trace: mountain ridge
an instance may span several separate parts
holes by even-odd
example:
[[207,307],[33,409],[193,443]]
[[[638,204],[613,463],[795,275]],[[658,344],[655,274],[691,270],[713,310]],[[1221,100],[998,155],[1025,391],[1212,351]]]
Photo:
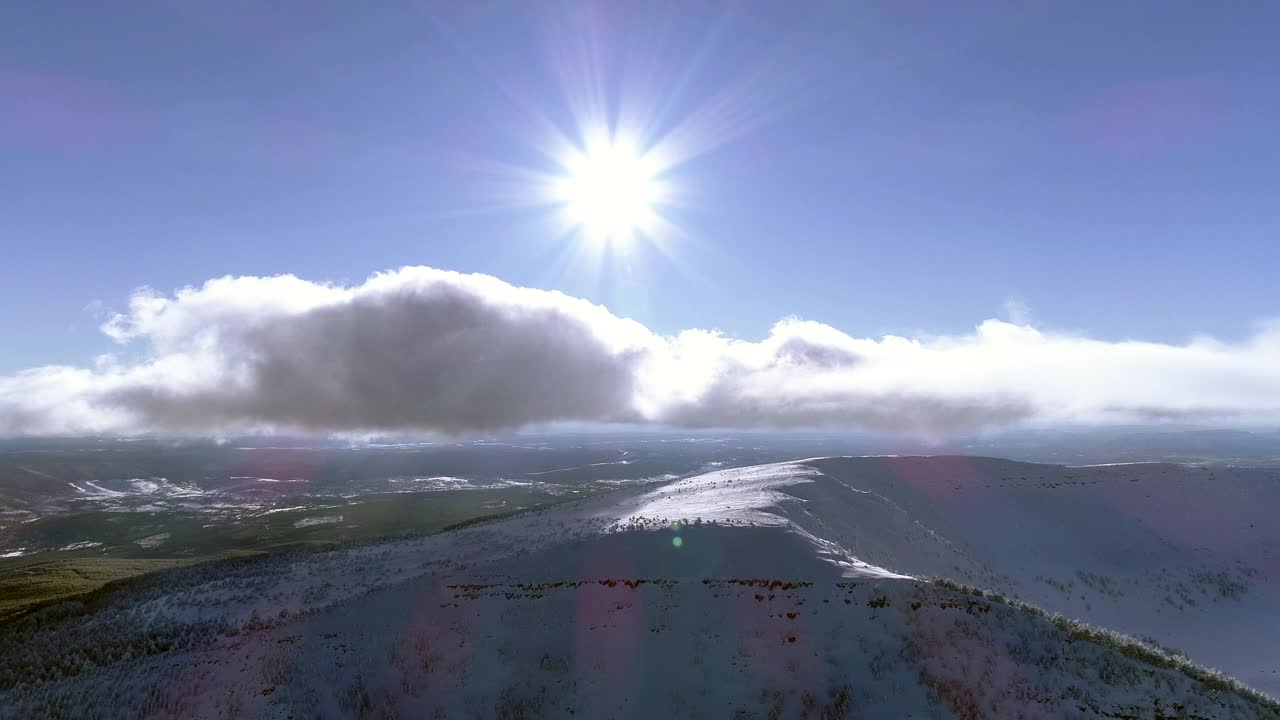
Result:
[[[1112,643],[1079,625],[1003,601],[1004,590],[1037,587],[1022,567],[979,552],[986,537],[957,520],[939,530],[920,520],[946,517],[935,506],[971,492],[1017,496],[989,511],[996,521],[1041,507],[1022,496],[1029,492],[1086,491],[1119,483],[1192,482],[1193,477],[1162,478],[1158,467],[1139,477],[1070,478],[1086,484],[1066,485],[1051,473],[1081,472],[1065,466],[1036,466],[1044,477],[999,474],[1028,466],[967,458],[808,458],[798,461],[728,469],[610,493],[434,535],[249,562],[208,577],[191,567],[182,582],[119,598],[93,613],[49,621],[6,650],[29,650],[42,640],[64,642],[88,628],[152,627],[175,635],[168,648],[102,662],[80,662],[79,674],[59,680],[47,663],[6,683],[7,705],[35,710],[82,707],[108,688],[120,688],[156,717],[224,714],[234,708],[264,717],[298,708],[343,717],[461,711],[461,701],[530,717],[665,712],[679,716],[743,711],[748,716],[853,716],[893,712],[899,716],[1022,717],[1276,717],[1272,701],[1169,663],[1151,663],[1163,650],[1126,640]],[[704,678],[721,688],[699,697],[694,684],[663,669],[697,655],[714,672]],[[969,576],[995,581],[990,596],[959,585],[918,580],[960,562]],[[652,674],[624,683],[610,667],[610,647],[621,647]],[[431,662],[422,671],[419,643],[428,648],[473,644],[485,650]],[[668,696],[636,705],[610,703],[633,692]],[[246,695],[233,678],[278,678]],[[466,686],[453,701],[441,701],[445,679]],[[360,656],[359,668],[379,668],[377,676],[355,671],[342,658]],[[1111,683],[1089,675],[1101,666],[1116,672]],[[1144,548],[1145,534],[1118,534]],[[184,645],[183,632],[200,636]]]

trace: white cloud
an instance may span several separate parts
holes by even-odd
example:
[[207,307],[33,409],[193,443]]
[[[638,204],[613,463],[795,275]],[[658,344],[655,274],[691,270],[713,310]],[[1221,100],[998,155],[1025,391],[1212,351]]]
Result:
[[513,287],[493,277],[453,273],[418,267],[375,275],[356,287],[313,283],[292,276],[221,278],[166,296],[144,288],[132,296],[127,312],[107,318],[102,331],[146,359],[131,363],[105,355],[91,368],[47,366],[0,378],[0,435],[159,432],[217,434],[262,429],[350,432],[393,430],[456,432],[499,429],[553,421],[624,422],[726,427],[834,426],[939,434],[1023,423],[1096,422],[1162,419],[1280,421],[1280,325],[1266,326],[1246,343],[1228,344],[1202,338],[1182,345],[1130,341],[1112,342],[1040,331],[1024,323],[987,320],[970,333],[958,336],[855,338],[823,323],[783,319],[758,343],[693,329],[668,338],[586,301],[554,292]]

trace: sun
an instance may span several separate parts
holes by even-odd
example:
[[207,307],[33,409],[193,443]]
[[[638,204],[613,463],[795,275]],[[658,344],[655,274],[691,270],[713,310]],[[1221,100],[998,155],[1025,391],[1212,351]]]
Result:
[[601,138],[589,143],[583,149],[576,149],[561,161],[564,173],[554,185],[555,194],[569,224],[580,231],[587,239],[598,242],[627,244],[637,234],[652,228],[658,218],[656,207],[662,200],[663,194],[656,163],[637,148],[636,144],[625,140]]

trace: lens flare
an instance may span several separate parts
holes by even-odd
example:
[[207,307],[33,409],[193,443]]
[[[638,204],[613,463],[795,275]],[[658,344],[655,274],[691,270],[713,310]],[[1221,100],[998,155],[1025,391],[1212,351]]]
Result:
[[651,228],[656,218],[654,207],[662,198],[661,187],[657,179],[657,168],[652,159],[637,151],[634,143],[616,139],[610,141],[598,140],[591,143],[582,151],[572,153],[564,162],[565,176],[556,183],[556,197],[562,205],[569,223],[580,230],[587,239],[600,242],[629,242],[636,232]]

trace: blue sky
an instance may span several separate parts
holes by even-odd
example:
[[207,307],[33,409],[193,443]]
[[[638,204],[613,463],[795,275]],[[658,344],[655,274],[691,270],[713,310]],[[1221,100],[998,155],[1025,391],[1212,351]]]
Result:
[[[217,276],[293,273],[308,279],[357,283],[374,271],[415,264],[497,275],[505,281],[582,296],[664,334],[698,326],[756,340],[785,315],[825,322],[853,335],[967,332],[1013,299],[1029,305],[1035,324],[1101,338],[1181,342],[1198,333],[1241,340],[1260,319],[1278,316],[1275,188],[1280,187],[1280,98],[1274,88],[1280,6],[1270,3],[1131,2],[1127,3],[815,3],[801,11],[786,3],[522,4],[474,3],[5,3],[0,11],[0,248],[0,373],[48,363],[82,364],[110,347],[90,303],[123,310],[131,289],[147,284],[164,293]],[[711,105],[724,111],[699,137],[699,153],[667,175],[680,206],[667,215],[683,232],[662,251],[641,240],[590,273],[568,261],[580,247],[548,224],[544,209],[502,209],[491,166],[553,167],[538,149],[536,115],[572,132],[571,94],[594,73],[613,107],[632,102],[662,108],[655,137]]]

